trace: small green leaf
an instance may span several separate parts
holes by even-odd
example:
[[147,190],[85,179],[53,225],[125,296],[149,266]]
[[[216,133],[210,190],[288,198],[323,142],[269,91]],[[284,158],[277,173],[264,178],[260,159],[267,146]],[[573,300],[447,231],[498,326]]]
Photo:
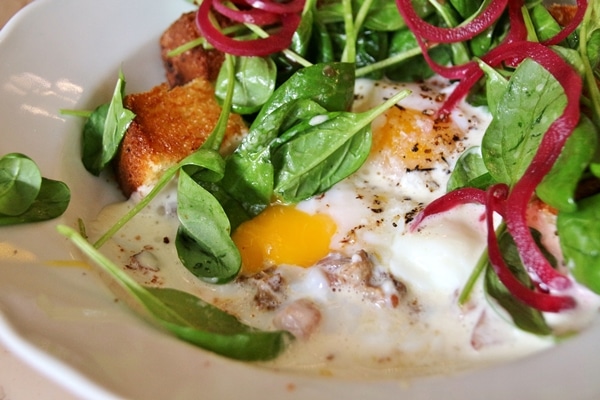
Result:
[[482,61],[478,60],[478,64],[485,74],[486,76],[486,93],[487,103],[489,110],[492,115],[496,115],[498,107],[498,102],[502,97],[508,88],[508,80],[496,70]]
[[244,324],[231,315],[188,293],[169,288],[151,288],[142,286],[97,250],[72,228],[61,225],[57,228],[60,233],[70,239],[78,248],[116,281],[134,301],[147,312],[143,314],[157,325],[162,327],[176,336],[190,343],[224,356],[241,360],[251,361],[272,359],[281,353],[293,337],[286,331],[260,331]]
[[123,100],[125,93],[125,81],[121,72],[113,94],[112,100],[109,103],[101,105],[95,109],[90,117],[86,122],[83,129],[82,147],[82,161],[86,169],[94,175],[98,175],[113,158],[116,154],[123,137],[135,115],[134,113],[123,106]]
[[[349,108],[353,100],[354,78],[354,65],[346,63],[331,63],[329,64],[319,64],[301,69],[279,87],[262,108],[251,126],[248,134],[234,153],[228,158],[224,178],[220,185],[225,192],[242,206],[249,215],[258,215],[272,199],[274,185],[274,172],[271,160],[271,146],[286,129],[297,123],[298,119],[306,117],[306,113],[314,113],[315,105],[327,111],[343,111]],[[305,111],[300,105],[308,107]]]
[[323,192],[358,169],[367,157],[371,147],[371,132],[369,127],[361,124],[359,114],[351,113],[338,113],[322,124],[311,126],[310,122],[301,125],[305,128],[303,134],[279,147],[273,154],[273,161],[277,174],[274,192],[286,202],[297,202]]
[[[274,91],[277,74],[277,68],[271,57],[234,57],[234,84],[232,106],[232,111],[241,114],[250,114],[258,111],[263,104],[267,101]],[[215,88],[215,95],[222,101],[226,96],[227,88],[229,84],[229,75],[225,63],[220,71]]]
[[474,187],[484,190],[494,183],[484,164],[479,147],[472,147],[463,152],[459,158],[453,170],[447,185],[447,192],[464,187]]
[[250,327],[242,323],[235,317],[188,293],[168,288],[146,288],[149,292],[157,298],[167,307],[185,320],[184,325],[170,318],[170,312],[160,323],[181,339],[224,356],[240,360],[250,361],[267,360],[277,357],[286,347],[293,337],[285,331],[261,331]]
[[237,248],[231,239],[229,221],[220,204],[209,192],[191,178],[183,169],[179,175],[178,190],[178,216],[181,224],[176,239],[176,244],[178,255],[184,266],[200,279],[215,283],[223,283],[229,281],[235,277],[241,268],[241,257]]
[[42,183],[37,197],[27,210],[21,214],[12,216],[0,215],[0,226],[5,225],[12,225],[17,224],[39,222],[49,220],[61,216],[66,210],[70,201],[70,190],[67,185],[63,182],[42,178]]
[[371,136],[370,123],[379,115],[408,95],[409,91],[405,90],[398,93],[375,108],[362,113],[342,112],[330,113],[316,116],[295,126],[291,129],[294,133],[286,132],[282,136],[291,138],[274,149],[272,159],[276,174],[274,192],[286,202],[296,202],[323,192],[358,169],[368,156],[371,146]]
[[535,4],[529,11],[529,17],[534,26],[536,35],[538,40],[543,41],[551,38],[561,31],[561,27],[552,16],[545,6],[542,4]]
[[561,211],[566,211],[570,212],[575,211],[576,207],[575,198],[575,193],[580,179],[595,154],[598,143],[598,133],[595,127],[588,118],[582,117],[580,123],[567,140],[561,153],[550,173],[546,175],[541,183],[536,190],[536,194],[547,204]]
[[526,59],[519,66],[509,81],[506,92],[498,101],[495,116],[485,133],[482,143],[482,155],[487,168],[495,181],[507,184],[511,186],[521,178],[536,152],[542,139],[550,124],[560,116],[566,104],[566,97],[561,85],[548,71],[532,60]]
[[[548,335],[552,333],[551,329],[546,323],[543,315],[540,311],[528,306],[516,299],[510,292],[500,281],[488,262],[485,277],[485,282],[486,292],[492,297],[508,312],[516,326],[525,331],[540,335]],[[524,268],[514,241],[510,235],[504,230],[499,237],[499,242],[506,264],[521,283],[531,287],[532,283],[530,278]],[[533,231],[534,238],[539,242],[540,233]]]
[[572,212],[559,212],[557,220],[557,227],[560,234],[560,242],[562,251],[568,265],[571,269],[573,275],[578,282],[586,286],[596,293],[600,294],[600,223],[600,195],[595,195],[578,201],[576,210]]
[[9,216],[15,216],[24,213],[33,203],[38,195],[42,181],[42,177],[38,167],[34,161],[25,155],[17,153],[11,153],[3,156],[0,160],[0,213]]

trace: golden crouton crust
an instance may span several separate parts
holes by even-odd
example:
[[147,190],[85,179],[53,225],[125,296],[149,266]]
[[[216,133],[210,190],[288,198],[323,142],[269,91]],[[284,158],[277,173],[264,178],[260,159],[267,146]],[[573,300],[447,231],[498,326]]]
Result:
[[561,26],[565,26],[572,20],[574,16],[577,11],[577,6],[573,5],[557,4],[552,4],[547,8],[550,13]]
[[169,57],[168,52],[180,46],[198,38],[200,35],[197,29],[195,21],[195,12],[189,12],[181,15],[163,34],[160,39],[161,55],[166,72],[167,81],[171,87],[184,84],[197,77],[201,77],[210,81],[216,81],[221,66],[224,60],[224,54],[216,49],[206,50],[201,46],[197,46],[176,56]]
[[[124,100],[125,107],[133,111],[137,115],[130,125],[124,138],[114,166],[117,180],[124,194],[128,197],[141,186],[153,184],[166,169],[189,155],[201,145],[212,131],[219,117],[221,109],[214,97],[214,89],[211,83],[203,79],[196,79],[187,84],[170,89],[165,82],[147,92],[127,95]],[[238,141],[246,128],[240,115],[231,114],[229,118],[224,145],[231,147],[233,142]]]

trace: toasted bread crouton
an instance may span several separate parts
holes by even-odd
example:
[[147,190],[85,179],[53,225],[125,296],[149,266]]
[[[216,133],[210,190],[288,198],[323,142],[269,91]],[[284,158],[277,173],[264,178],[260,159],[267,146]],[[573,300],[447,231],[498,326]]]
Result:
[[572,20],[575,15],[577,11],[577,6],[573,5],[561,4],[551,4],[547,9],[554,18],[561,26],[565,26]]
[[[170,89],[165,82],[147,92],[127,95],[124,100],[125,107],[133,111],[137,115],[128,128],[115,162],[116,178],[124,194],[128,197],[139,188],[154,184],[164,171],[190,154],[202,145],[215,126],[221,112],[221,108],[214,97],[214,89],[211,83],[203,79],[196,79],[187,84]],[[222,153],[231,151],[237,144],[247,129],[240,115],[232,114],[229,119],[224,142],[221,148]]]
[[221,66],[224,60],[224,54],[216,49],[207,50],[199,46],[193,48],[175,56],[170,57],[168,53],[180,46],[196,39],[200,36],[196,26],[195,17],[195,12],[189,12],[182,15],[164,32],[160,39],[161,55],[166,72],[167,81],[171,87],[184,84],[198,77],[212,81],[216,80]]

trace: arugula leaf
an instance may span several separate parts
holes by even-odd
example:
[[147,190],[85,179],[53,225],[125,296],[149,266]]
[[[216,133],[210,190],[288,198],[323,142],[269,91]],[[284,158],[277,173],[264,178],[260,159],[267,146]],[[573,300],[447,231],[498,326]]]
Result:
[[265,360],[272,359],[281,353],[292,338],[290,333],[283,331],[260,331],[244,324],[231,315],[188,293],[169,288],[151,288],[142,286],[98,251],[72,228],[60,224],[57,228],[60,233],[68,238],[99,267],[116,281],[134,301],[146,311],[152,322],[180,338],[205,349],[227,357],[248,361]]
[[600,294],[600,223],[600,195],[596,195],[580,200],[577,204],[577,209],[571,212],[559,212],[557,220],[557,226],[559,234],[561,248],[567,264],[571,269],[573,275],[579,283],[583,284],[596,293]]
[[125,95],[125,80],[121,71],[114,90],[112,99],[109,103],[101,105],[94,110],[85,124],[83,129],[82,148],[82,161],[86,169],[96,177],[115,156],[123,137],[135,115],[134,113],[123,106],[123,99]]
[[530,59],[526,59],[518,67],[509,81],[507,89],[498,102],[495,116],[488,128],[482,140],[483,157],[485,164],[493,178],[498,182],[506,183],[510,186],[516,183],[522,176],[535,154],[543,136],[552,122],[560,116],[566,104],[566,97],[561,86],[551,75],[548,71]]

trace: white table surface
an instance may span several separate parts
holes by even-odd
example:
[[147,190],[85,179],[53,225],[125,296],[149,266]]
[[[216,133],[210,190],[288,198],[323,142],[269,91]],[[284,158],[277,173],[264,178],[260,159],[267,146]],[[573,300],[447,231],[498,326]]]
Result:
[[[0,400],[29,400],[33,399],[46,400],[52,400],[56,399],[65,400],[75,399],[74,396],[43,376],[9,352],[1,343],[0,346]],[[16,12],[30,2],[30,0],[0,0],[0,29],[12,16]]]

